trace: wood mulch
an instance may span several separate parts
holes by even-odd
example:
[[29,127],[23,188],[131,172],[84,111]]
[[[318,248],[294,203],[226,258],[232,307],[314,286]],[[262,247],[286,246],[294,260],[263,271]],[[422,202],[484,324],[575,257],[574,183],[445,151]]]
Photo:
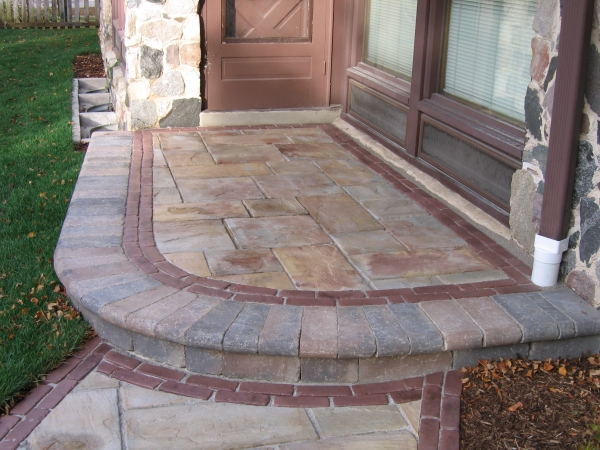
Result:
[[102,78],[106,76],[105,73],[104,64],[100,54],[84,54],[75,56],[73,65],[75,78]]
[[540,449],[600,449],[598,437],[592,430],[600,421],[600,354],[572,360],[538,361],[510,359],[499,362],[480,361],[479,366],[464,369],[460,430],[461,449],[503,449],[535,450]]

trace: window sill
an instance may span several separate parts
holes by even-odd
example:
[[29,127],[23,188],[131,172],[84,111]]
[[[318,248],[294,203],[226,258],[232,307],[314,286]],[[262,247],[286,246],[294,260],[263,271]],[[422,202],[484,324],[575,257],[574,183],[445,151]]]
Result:
[[380,70],[371,67],[363,63],[359,63],[357,66],[347,69],[347,76],[351,79],[355,80],[366,86],[371,88],[405,105],[409,105],[410,91],[410,82],[394,77]]

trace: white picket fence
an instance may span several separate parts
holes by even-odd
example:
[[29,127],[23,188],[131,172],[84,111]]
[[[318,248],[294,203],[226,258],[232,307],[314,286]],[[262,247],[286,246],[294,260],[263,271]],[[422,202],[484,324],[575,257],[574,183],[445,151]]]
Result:
[[98,14],[96,0],[0,0],[0,28],[27,28],[32,27],[55,28],[98,26]]

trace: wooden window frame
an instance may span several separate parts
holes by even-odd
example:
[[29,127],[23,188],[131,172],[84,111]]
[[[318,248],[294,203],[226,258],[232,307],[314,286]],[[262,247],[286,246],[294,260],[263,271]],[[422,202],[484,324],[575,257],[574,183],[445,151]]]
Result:
[[[451,0],[419,0],[417,10],[412,76],[410,81],[395,77],[379,69],[369,66],[362,61],[362,56],[365,26],[365,0],[348,0],[344,11],[346,35],[351,43],[345,55],[345,69],[342,92],[343,118],[382,142],[399,156],[409,161],[462,195],[504,223],[508,223],[508,206],[481,195],[478,190],[433,165],[420,155],[422,116],[426,115],[457,135],[465,136],[483,146],[495,149],[494,155],[502,162],[509,161],[513,168],[521,164],[526,132],[525,126],[514,123],[444,94],[441,87],[447,14],[446,9]],[[405,143],[394,140],[352,114],[348,107],[349,96],[348,87],[350,80],[356,81],[406,106],[408,113]]]

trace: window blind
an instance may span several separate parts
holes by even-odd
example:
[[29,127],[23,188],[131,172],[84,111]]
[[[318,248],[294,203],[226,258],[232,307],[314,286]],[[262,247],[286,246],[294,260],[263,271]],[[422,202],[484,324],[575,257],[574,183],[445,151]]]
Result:
[[364,48],[364,59],[366,63],[394,74],[410,79],[412,71],[412,65],[417,4],[417,0],[369,0],[367,6],[366,29],[366,36]]
[[524,121],[524,98],[530,79],[531,43],[534,33],[532,26],[537,0],[452,0],[448,27],[444,87],[444,92],[520,121]]

